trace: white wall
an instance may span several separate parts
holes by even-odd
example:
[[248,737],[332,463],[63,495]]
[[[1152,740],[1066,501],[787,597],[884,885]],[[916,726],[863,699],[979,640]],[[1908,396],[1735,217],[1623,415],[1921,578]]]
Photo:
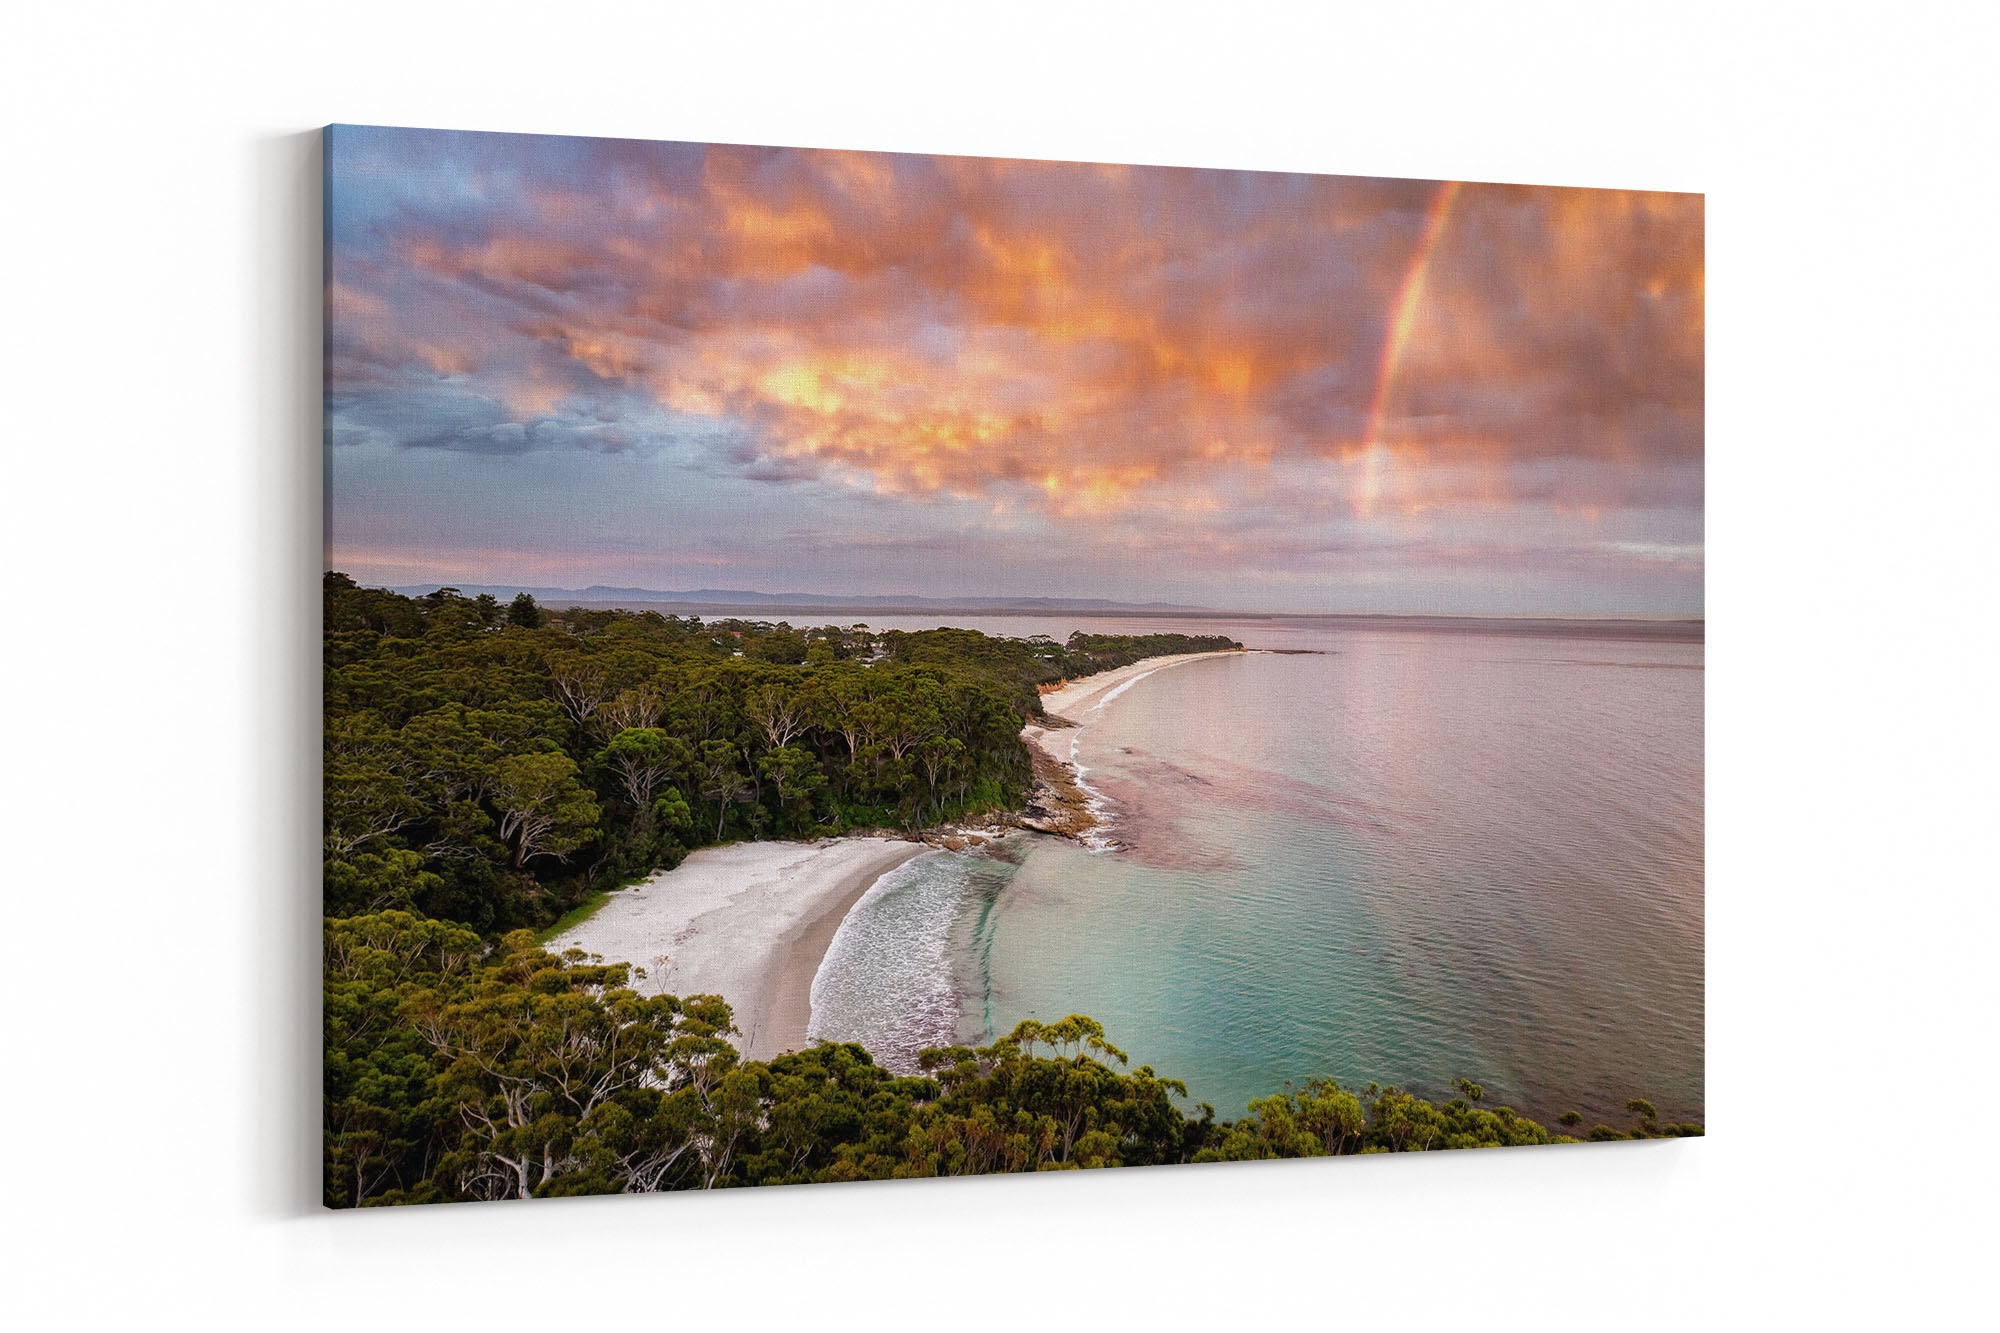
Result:
[[[1484,1326],[1684,1326],[1739,1316],[1860,1318],[1947,1303],[1987,1258],[1994,1003],[1992,857],[1966,840],[1992,823],[1990,618],[1995,134],[1987,75],[1996,33],[1978,6],[1500,4],[957,6],[348,3],[20,4],[4,18],[4,454],[5,920],[0,1152],[8,1306],[46,1327],[126,1321],[402,1328],[462,1310],[481,1320],[618,1315],[665,1328],[714,1317],[745,1327],[889,1311],[896,1321],[1070,1325],[1130,1308],[1176,1327],[1391,1319]],[[314,815],[318,470],[315,126],[337,121],[1707,190],[1711,265],[1710,1129],[1705,1142],[1239,1168],[322,1216],[316,1208]]]

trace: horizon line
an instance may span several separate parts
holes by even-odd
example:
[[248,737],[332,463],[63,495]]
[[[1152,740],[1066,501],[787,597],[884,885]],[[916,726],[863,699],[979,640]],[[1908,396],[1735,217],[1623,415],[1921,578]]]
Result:
[[[978,616],[1042,610],[1032,602],[1102,602],[1111,604],[1095,613],[1164,616],[1275,618],[1343,617],[1372,619],[1537,620],[1593,622],[1705,623],[1705,611],[1468,611],[1408,610],[1287,610],[1217,607],[1155,599],[1143,601],[1113,597],[1058,594],[954,595],[947,596],[907,593],[813,593],[792,589],[777,593],[745,588],[650,589],[599,583],[582,588],[561,588],[505,579],[456,582],[425,580],[394,584],[356,580],[361,586],[394,592],[422,586],[430,590],[471,587],[511,588],[520,591],[583,598],[592,588],[646,595],[623,598],[589,598],[592,602],[647,601],[660,606],[715,607],[730,610],[821,612],[851,610],[895,614],[900,605],[913,612],[935,612]],[[735,594],[774,599],[769,606],[679,601],[673,594]],[[822,599],[822,605],[783,602],[786,597]],[[597,609],[576,602],[577,609]],[[866,599],[885,604],[863,605]],[[342,572],[329,565],[324,572]]]

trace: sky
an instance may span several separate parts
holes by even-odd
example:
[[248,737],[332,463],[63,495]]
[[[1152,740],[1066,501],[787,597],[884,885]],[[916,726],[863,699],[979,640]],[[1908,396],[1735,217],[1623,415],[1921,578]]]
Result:
[[1698,195],[340,126],[328,131],[327,384],[330,565],[364,581],[951,596],[1082,596],[1273,611],[1700,616],[1703,603],[1703,198]]

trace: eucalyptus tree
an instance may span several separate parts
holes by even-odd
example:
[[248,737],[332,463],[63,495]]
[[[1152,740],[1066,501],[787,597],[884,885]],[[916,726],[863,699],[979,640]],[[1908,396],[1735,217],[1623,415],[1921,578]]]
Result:
[[726,741],[712,740],[701,744],[697,765],[701,783],[700,792],[703,798],[715,801],[717,809],[715,840],[720,841],[730,806],[743,801],[751,794],[752,786],[741,766],[740,754],[736,746]]
[[493,766],[490,797],[501,812],[500,837],[514,843],[516,868],[524,867],[531,858],[545,855],[563,858],[589,841],[596,833],[600,811],[587,789],[578,780],[578,765],[561,753],[535,753],[506,757]]
[[596,757],[616,774],[623,792],[635,812],[650,813],[653,794],[662,786],[693,770],[695,761],[694,752],[684,741],[656,727],[634,727],[619,731]]
[[576,953],[558,959],[537,947],[527,931],[507,936],[498,963],[480,971],[469,987],[419,991],[404,1002],[407,1020],[444,1064],[438,1090],[455,1114],[463,1133],[439,1166],[467,1198],[496,1198],[567,1192],[565,1176],[583,1192],[659,1189],[687,1162],[691,1183],[708,1183],[727,1163],[719,1141],[730,1133],[726,1086],[736,1061],[728,1006],[715,997],[641,996],[630,989],[625,965],[589,965]]

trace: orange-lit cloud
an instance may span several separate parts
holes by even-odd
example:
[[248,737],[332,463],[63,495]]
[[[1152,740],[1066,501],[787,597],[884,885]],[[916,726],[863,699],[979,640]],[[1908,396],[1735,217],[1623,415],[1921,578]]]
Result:
[[1699,523],[1702,454],[1703,222],[1699,196],[580,140],[490,138],[475,151],[416,144],[369,167],[380,195],[337,223],[329,297],[336,436],[498,454],[533,448],[642,449],[662,422],[711,423],[740,474],[1076,521],[1181,523],[1193,543],[1253,496],[1261,515],[1432,523],[1439,515],[1537,506],[1570,514],[1679,510]]

